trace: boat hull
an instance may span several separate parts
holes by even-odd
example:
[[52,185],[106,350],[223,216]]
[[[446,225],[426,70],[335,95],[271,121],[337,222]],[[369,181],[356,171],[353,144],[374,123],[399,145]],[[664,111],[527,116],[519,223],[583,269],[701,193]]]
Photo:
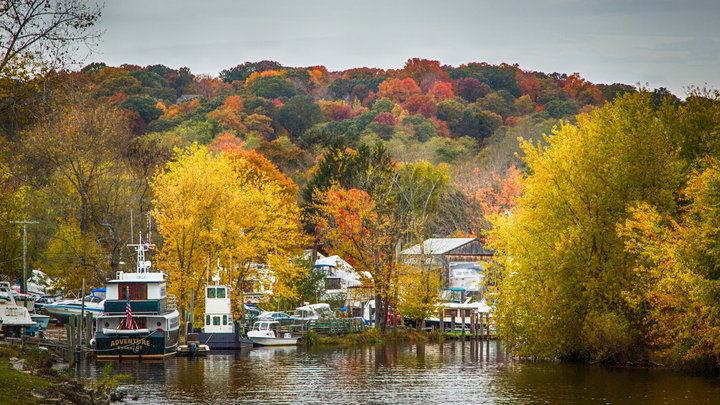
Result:
[[95,349],[98,359],[161,359],[166,357],[175,355],[178,347],[179,330],[169,331],[152,330],[145,333],[139,334],[134,332],[124,333],[120,331],[110,334],[100,332],[96,333],[95,342]]
[[254,344],[261,346],[284,346],[297,345],[299,338],[295,337],[279,337],[257,336],[250,336],[250,333],[248,337]]
[[[80,307],[66,305],[62,305],[48,304],[42,308],[52,317],[56,319],[61,323],[68,323],[71,315],[81,316],[82,310]],[[85,307],[85,313],[91,313],[94,318],[98,317],[102,312],[102,308]]]
[[253,342],[246,339],[242,338],[240,334],[236,332],[231,333],[199,333],[199,341],[203,344],[207,345],[212,350],[239,350],[244,347],[253,347]]

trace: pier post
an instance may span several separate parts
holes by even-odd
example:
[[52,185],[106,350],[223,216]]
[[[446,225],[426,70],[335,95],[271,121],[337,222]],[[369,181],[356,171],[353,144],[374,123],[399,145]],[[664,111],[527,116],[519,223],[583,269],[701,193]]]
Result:
[[461,334],[464,341],[465,335],[465,327],[466,313],[466,309],[460,309],[461,313],[461,326],[462,324]]
[[490,317],[489,313],[487,314],[486,315],[486,338],[489,342],[490,338]]
[[451,333],[453,333],[455,332],[456,324],[456,310],[453,309],[451,313],[451,320],[450,329]]

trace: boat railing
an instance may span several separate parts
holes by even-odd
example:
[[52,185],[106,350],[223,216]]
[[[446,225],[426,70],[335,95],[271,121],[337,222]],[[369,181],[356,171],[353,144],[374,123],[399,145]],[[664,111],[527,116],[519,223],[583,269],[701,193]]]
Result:
[[[148,316],[148,315],[152,316],[159,315],[163,314],[163,313],[155,311],[132,311],[132,315],[135,316],[142,316],[140,315]],[[122,316],[126,315],[126,312],[106,312],[103,314],[110,316],[117,316],[122,315]]]

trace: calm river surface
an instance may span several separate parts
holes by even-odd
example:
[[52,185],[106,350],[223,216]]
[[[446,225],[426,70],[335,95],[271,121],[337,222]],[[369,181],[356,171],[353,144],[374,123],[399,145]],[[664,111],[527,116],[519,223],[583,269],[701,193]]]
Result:
[[[211,355],[206,358],[174,358],[159,362],[112,362],[113,372],[134,375],[135,382],[126,386],[137,399],[126,401],[131,404],[318,404],[439,404],[444,403],[467,404],[720,404],[720,378],[690,376],[663,370],[647,369],[616,369],[555,362],[524,362],[508,358],[497,342],[453,342],[438,344],[364,347],[357,348],[309,349],[292,347],[260,348]],[[101,373],[105,362],[90,362],[78,370],[80,376],[93,378]]]

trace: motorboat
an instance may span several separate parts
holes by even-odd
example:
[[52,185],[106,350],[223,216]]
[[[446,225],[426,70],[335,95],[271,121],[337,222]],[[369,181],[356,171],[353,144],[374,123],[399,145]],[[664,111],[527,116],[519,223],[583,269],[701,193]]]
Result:
[[0,322],[2,325],[2,329],[5,334],[9,333],[19,337],[23,328],[31,328],[36,326],[36,322],[32,319],[28,310],[25,306],[19,305],[15,301],[13,292],[10,283],[6,282],[0,282]]
[[137,255],[136,272],[117,272],[115,279],[106,282],[107,298],[102,312],[96,319],[96,333],[92,342],[98,359],[154,359],[175,355],[178,346],[180,319],[179,312],[168,305],[167,286],[165,275],[162,271],[151,271],[151,262],[145,259],[145,252],[154,249],[154,245],[147,243],[141,238],[142,243],[128,245],[136,249]]
[[62,323],[67,323],[71,315],[81,315],[84,306],[84,312],[92,314],[93,318],[97,318],[102,312],[104,307],[106,288],[92,289],[91,293],[83,298],[65,299],[43,305],[43,308],[50,316]]
[[279,331],[281,325],[276,321],[258,321],[254,323],[252,330],[248,331],[247,334],[248,338],[254,343],[261,346],[277,346],[296,345],[299,339],[298,337],[293,337],[291,333],[287,332],[283,333]]

